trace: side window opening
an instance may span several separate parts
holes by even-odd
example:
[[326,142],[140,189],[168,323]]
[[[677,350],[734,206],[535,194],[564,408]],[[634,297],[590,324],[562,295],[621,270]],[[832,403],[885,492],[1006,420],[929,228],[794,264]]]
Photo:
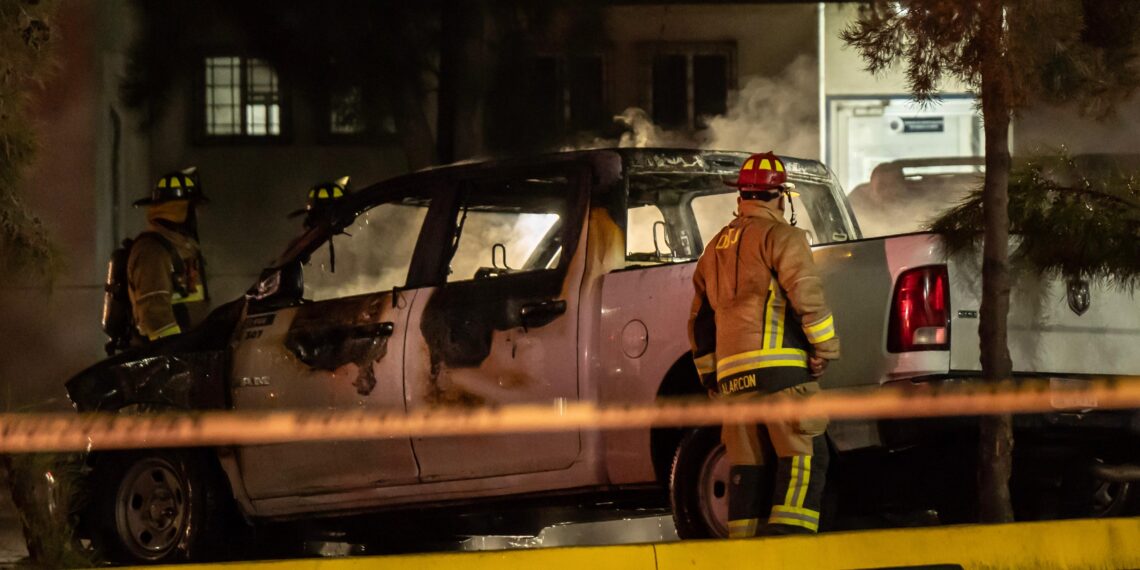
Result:
[[626,245],[626,255],[627,261],[642,263],[647,262],[660,262],[673,261],[673,251],[667,236],[667,229],[662,211],[655,205],[631,205],[627,212]]
[[410,199],[380,204],[362,213],[340,233],[333,235],[312,252],[304,266],[304,299],[319,301],[387,291],[406,284],[416,244],[429,208],[430,200]]
[[447,282],[488,279],[505,275],[550,270],[558,267],[561,262],[564,236],[564,220],[569,211],[573,190],[570,180],[563,176],[480,181],[463,193],[455,231],[454,251],[450,260]]

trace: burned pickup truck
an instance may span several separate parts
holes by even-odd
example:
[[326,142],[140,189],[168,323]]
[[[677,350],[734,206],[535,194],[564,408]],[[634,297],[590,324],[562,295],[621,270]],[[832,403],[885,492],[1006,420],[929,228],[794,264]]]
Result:
[[[371,410],[386,414],[438,406],[483,406],[589,400],[605,404],[652,402],[658,398],[702,393],[689,355],[686,330],[694,263],[709,240],[734,214],[736,194],[723,181],[735,177],[747,153],[657,149],[613,149],[445,167],[394,178],[350,195],[279,257],[245,298],[216,310],[206,323],[186,334],[98,364],[67,383],[70,395],[81,411],[102,410],[141,413],[171,409],[220,408],[238,410]],[[233,508],[249,522],[301,519],[449,504],[495,504],[530,496],[583,496],[648,489],[671,498],[679,535],[686,537],[725,535],[727,467],[716,430],[646,429],[293,443],[190,451],[170,450],[95,454],[90,458],[98,499],[85,515],[94,540],[115,560],[156,562],[195,556],[206,550],[224,510]],[[978,286],[966,269],[942,257],[933,236],[921,234],[864,241],[842,191],[827,168],[815,161],[784,158],[789,178],[797,186],[796,211],[813,244],[844,344],[844,356],[824,377],[828,388],[915,385],[977,374]],[[1045,303],[1013,304],[1011,346],[1018,372],[1046,373],[1065,378],[1140,371],[1140,311],[1127,295],[1090,286],[1091,302],[1079,314],[1057,300],[1055,286],[1043,284]],[[830,434],[839,453],[891,446],[895,439],[886,423],[837,424]],[[1137,423],[1117,415],[1097,425],[1130,442]],[[1100,461],[1133,461],[1135,457],[1097,456]]]

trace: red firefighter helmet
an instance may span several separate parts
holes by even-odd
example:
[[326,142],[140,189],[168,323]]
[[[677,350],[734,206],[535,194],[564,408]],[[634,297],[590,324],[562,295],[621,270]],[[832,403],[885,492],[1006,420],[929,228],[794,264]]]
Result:
[[787,180],[784,164],[775,154],[770,151],[765,153],[753,154],[743,163],[736,182],[726,181],[729,186],[733,186],[744,192],[778,191],[782,189]]

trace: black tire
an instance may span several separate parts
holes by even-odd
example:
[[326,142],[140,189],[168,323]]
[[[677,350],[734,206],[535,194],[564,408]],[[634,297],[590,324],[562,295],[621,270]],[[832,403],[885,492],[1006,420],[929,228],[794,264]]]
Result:
[[670,473],[669,488],[671,506],[677,534],[683,539],[722,538],[727,536],[727,500],[728,480],[727,461],[721,441],[719,428],[706,427],[689,431],[682,438],[675,453]]
[[118,564],[154,564],[218,559],[223,557],[231,540],[225,534],[234,521],[233,499],[214,459],[208,453],[192,451],[148,450],[149,451],[108,453],[97,458],[93,466],[91,498],[84,520],[97,556]]
[[1140,482],[1132,481],[1114,481],[1098,477],[1094,472],[1094,468],[1106,463],[1099,458],[1094,458],[1089,461],[1088,478],[1076,477],[1069,479],[1063,487],[1072,498],[1068,503],[1077,505],[1064,515],[1094,518],[1124,517],[1140,515]]
[[1068,448],[1058,452],[1051,448],[1034,456],[1025,450],[1034,451],[1028,446],[1024,446],[1022,458],[1015,455],[1014,472],[1010,484],[1015,515],[1018,520],[1046,520],[1080,518],[1100,518],[1134,516],[1140,513],[1140,481],[1115,481],[1099,477],[1096,472],[1098,465],[1121,463],[1120,457],[1109,456],[1107,461],[1097,453],[1074,453]]

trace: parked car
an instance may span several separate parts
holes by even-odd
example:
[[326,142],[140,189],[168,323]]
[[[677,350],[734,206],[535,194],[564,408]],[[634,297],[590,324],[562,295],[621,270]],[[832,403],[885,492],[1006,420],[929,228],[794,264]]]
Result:
[[953,207],[967,196],[970,191],[980,188],[984,174],[984,157],[939,157],[900,159],[876,165],[869,180],[851,189],[848,199],[866,237],[877,237],[922,231],[943,211]]
[[[686,327],[694,266],[707,240],[732,217],[737,194],[723,182],[735,176],[747,153],[662,149],[615,149],[577,152],[438,168],[385,181],[346,197],[321,223],[291,244],[246,296],[218,309],[193,331],[99,363],[67,383],[77,409],[145,413],[167,409],[300,410],[369,410],[388,413],[438,406],[493,406],[561,400],[610,404],[651,402],[663,397],[702,393],[689,355]],[[444,505],[500,504],[524,497],[652,491],[670,499],[681,537],[725,536],[727,467],[716,429],[641,429],[295,443],[210,449],[96,453],[89,458],[97,491],[84,519],[94,541],[117,562],[167,561],[201,554],[224,531],[214,510],[231,508],[255,523]],[[786,157],[787,174],[797,187],[796,211],[811,240],[844,345],[844,356],[825,375],[826,388],[909,387],[978,374],[978,284],[968,263],[944,260],[932,235],[864,240],[835,176],[819,162]],[[1135,373],[1140,367],[1140,310],[1128,294],[1088,284],[1091,301],[1079,314],[1065,304],[1066,288],[1042,282],[1037,297],[1015,295],[1010,320],[1010,345],[1016,370],[1079,380],[1085,374]],[[919,439],[907,424],[868,421],[835,423],[830,435],[838,453],[912,445]],[[1096,460],[1117,464],[1136,459],[1114,455],[1134,442],[1138,421],[1131,414],[1081,413],[1050,415],[1067,429],[1094,423],[1114,436]]]

